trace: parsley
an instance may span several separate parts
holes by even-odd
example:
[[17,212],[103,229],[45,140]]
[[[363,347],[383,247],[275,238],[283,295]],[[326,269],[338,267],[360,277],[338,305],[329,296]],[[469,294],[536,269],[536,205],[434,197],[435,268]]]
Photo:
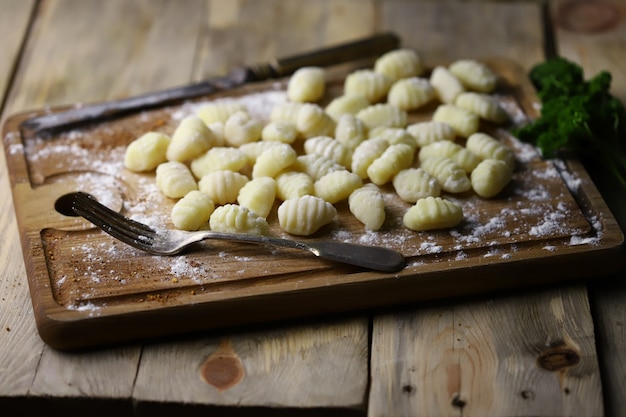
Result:
[[522,140],[536,144],[544,158],[550,158],[565,150],[573,152],[582,159],[591,159],[606,167],[618,180],[626,188],[626,110],[622,102],[610,94],[611,74],[604,70],[589,80],[584,80],[582,67],[559,56],[546,61],[532,68],[528,76],[536,89],[542,104],[540,117],[528,125],[515,129],[514,133]]

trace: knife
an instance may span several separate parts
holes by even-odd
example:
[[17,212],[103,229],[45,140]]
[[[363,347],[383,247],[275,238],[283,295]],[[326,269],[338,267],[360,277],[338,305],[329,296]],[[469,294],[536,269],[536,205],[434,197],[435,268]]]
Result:
[[329,66],[379,55],[398,47],[401,41],[394,33],[383,33],[354,41],[297,55],[277,59],[267,63],[235,68],[225,76],[212,78],[201,82],[117,100],[85,105],[61,112],[42,115],[28,119],[21,123],[20,127],[34,133],[46,130],[54,130],[121,115],[140,110],[171,104],[181,100],[194,98],[229,89],[251,82],[283,77],[291,74],[299,68],[307,66]]

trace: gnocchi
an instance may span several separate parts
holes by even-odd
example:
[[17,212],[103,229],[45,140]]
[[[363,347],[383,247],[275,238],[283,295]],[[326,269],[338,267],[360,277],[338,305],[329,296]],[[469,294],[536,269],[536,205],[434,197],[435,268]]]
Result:
[[362,95],[358,94],[345,94],[336,98],[332,99],[330,103],[325,108],[325,112],[337,122],[341,116],[345,114],[349,114],[354,115],[364,108],[370,105],[369,101]]
[[346,169],[346,168],[328,157],[316,153],[307,154],[298,156],[293,168],[306,174],[314,180],[317,180],[323,176],[333,171],[342,170]]
[[258,141],[261,137],[263,126],[262,122],[254,118],[246,111],[238,111],[229,116],[224,126],[224,138],[227,144],[236,147],[240,146],[243,144]]
[[393,80],[397,80],[421,75],[424,71],[424,67],[421,58],[414,50],[406,48],[400,48],[388,52],[377,58],[374,64],[374,71],[382,74]]
[[392,183],[395,191],[402,200],[409,203],[414,203],[419,199],[431,196],[436,197],[441,194],[441,187],[437,179],[421,168],[407,168],[397,173],[393,178]]
[[308,195],[301,197],[287,200],[281,203],[278,209],[278,220],[281,228],[287,232],[294,235],[307,236],[311,235],[324,226],[332,222],[337,214],[337,209],[331,204],[319,197]]
[[160,164],[167,161],[166,153],[170,142],[169,136],[158,132],[147,132],[129,144],[126,149],[124,159],[124,166],[131,171],[139,172],[152,171]]
[[387,140],[383,138],[372,138],[364,141],[355,149],[352,156],[351,167],[352,172],[358,175],[363,179],[368,178],[367,170],[374,160],[380,157],[387,148],[388,148],[389,144]]
[[281,143],[279,146],[271,147],[260,154],[255,163],[252,170],[252,178],[262,177],[263,176],[274,177],[281,171],[287,168],[295,162],[297,157],[297,153],[290,145]]
[[355,149],[367,136],[367,129],[362,120],[351,114],[343,114],[337,122],[335,130],[335,139],[349,149]]
[[400,144],[391,145],[383,152],[381,156],[374,160],[369,166],[366,171],[369,178],[375,185],[382,185],[388,182],[400,171],[407,168],[412,164],[414,156],[414,149],[410,145],[399,143]]
[[211,215],[209,221],[210,229],[216,232],[229,233],[243,233],[253,235],[268,235],[270,230],[267,220],[245,207],[234,204],[226,204],[215,209]]
[[475,60],[468,59],[464,59],[452,63],[449,67],[449,71],[463,84],[465,88],[476,91],[486,93],[490,93],[495,89],[497,82],[497,78],[494,72],[486,65]]
[[425,146],[421,148],[418,154],[418,159],[422,161],[428,158],[435,157],[446,157],[455,161],[466,173],[470,173],[478,164],[481,160],[478,156],[466,148],[456,143],[448,141],[439,141]]
[[367,229],[375,231],[381,228],[386,218],[385,205],[384,198],[379,188],[375,184],[369,183],[362,187],[358,188],[351,193],[348,199],[349,210]]
[[325,136],[320,136],[314,137],[307,139],[304,143],[304,150],[306,154],[318,154],[326,157],[345,167],[349,167],[352,159],[352,151],[330,136]]
[[388,95],[387,102],[405,111],[410,111],[418,109],[424,106],[435,98],[435,91],[428,79],[416,77],[404,78],[397,81],[391,86]]
[[216,144],[217,140],[213,133],[201,119],[195,116],[187,116],[181,120],[172,135],[171,140],[166,151],[166,157],[168,161],[173,161],[186,162],[199,156]]
[[441,66],[437,66],[433,70],[430,77],[430,83],[434,89],[440,101],[445,104],[452,104],[460,93],[464,92],[465,88],[459,79],[445,67]]
[[470,190],[471,184],[469,179],[466,173],[456,162],[449,158],[443,157],[431,157],[422,161],[420,167],[438,180],[442,190],[452,193],[461,193]]
[[202,177],[197,184],[199,190],[207,194],[217,206],[235,202],[242,187],[249,181],[248,177],[237,172],[225,170],[211,172]]
[[451,228],[460,224],[463,219],[463,211],[461,206],[450,201],[439,197],[427,197],[418,200],[415,204],[407,210],[403,217],[403,224],[408,228],[415,231],[422,231]]
[[195,177],[199,179],[211,172],[221,170],[239,171],[247,165],[248,161],[246,155],[237,148],[227,147],[213,147],[203,155],[191,161],[189,165],[191,170]]
[[362,179],[357,175],[347,170],[341,170],[339,171],[334,171],[322,177],[314,183],[314,187],[315,195],[333,204],[348,198],[353,191],[363,185]]
[[264,126],[261,132],[261,139],[264,141],[272,141],[290,144],[294,143],[298,136],[298,132],[294,123],[286,121],[273,121]]
[[286,171],[281,173],[276,177],[277,195],[278,198],[283,201],[304,196],[305,195],[314,195],[315,193],[314,182],[312,178],[304,172],[294,171]]
[[393,79],[383,74],[370,69],[359,69],[347,75],[344,82],[344,94],[349,95],[360,95],[366,98],[370,104],[377,103],[385,98],[391,86]]
[[198,189],[196,181],[188,167],[181,162],[175,161],[169,161],[161,164],[156,168],[156,184],[161,193],[167,197],[172,198],[181,198],[189,192]]
[[455,141],[456,137],[456,132],[450,124],[443,122],[434,121],[430,121],[418,122],[407,126],[406,130],[415,140],[417,146],[422,147],[438,141]]
[[356,116],[358,119],[362,120],[367,129],[372,129],[378,127],[401,127],[399,128],[406,127],[408,115],[405,111],[391,104],[383,103],[377,103],[369,106],[359,111]]
[[508,119],[508,115],[504,110],[492,96],[480,93],[472,92],[463,92],[456,98],[455,105],[476,114],[481,118],[485,120],[499,124],[505,123]]
[[254,178],[245,184],[239,191],[237,198],[237,203],[242,206],[246,207],[261,217],[267,217],[272,209],[275,200],[277,187],[276,182],[272,177],[259,177],[258,178]]
[[501,142],[486,133],[478,132],[469,137],[466,142],[466,148],[482,159],[496,159],[504,161],[513,173],[515,166],[515,162],[516,158],[513,149],[505,145]]
[[196,114],[208,127],[215,123],[219,123],[224,124],[232,114],[241,111],[247,111],[246,106],[236,101],[220,101],[215,101],[201,107],[196,113]]
[[301,67],[294,72],[288,81],[287,92],[288,99],[294,102],[314,102],[319,100],[323,97],[325,90],[325,72],[323,68],[319,67]]
[[432,120],[438,122],[443,122],[449,124],[455,131],[457,136],[467,137],[479,130],[479,117],[475,114],[463,108],[450,104],[444,104],[439,106],[438,106],[433,115]]
[[176,228],[182,230],[193,231],[201,229],[204,225],[208,225],[209,219],[215,208],[214,204],[209,196],[197,190],[192,190],[175,203],[171,212],[171,221]]
[[477,167],[472,171],[470,179],[473,190],[480,196],[486,198],[490,198],[495,196],[501,192],[504,188],[512,179],[512,172],[504,161],[495,159],[485,159],[479,163]]
[[316,136],[324,136],[333,135],[335,128],[335,122],[319,105],[312,103],[304,103],[300,108],[297,115],[296,126],[299,135],[305,138],[308,138]]

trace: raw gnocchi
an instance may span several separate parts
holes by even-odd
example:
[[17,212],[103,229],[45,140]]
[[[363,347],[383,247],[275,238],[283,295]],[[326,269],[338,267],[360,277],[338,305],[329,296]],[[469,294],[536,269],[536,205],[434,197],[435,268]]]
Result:
[[314,180],[317,180],[323,176],[333,171],[342,170],[346,169],[344,166],[325,156],[316,153],[307,154],[298,156],[293,168],[306,174]]
[[501,124],[507,121],[508,117],[507,113],[504,110],[492,96],[480,93],[472,92],[465,92],[456,97],[455,105],[476,114],[482,119],[496,123]]
[[177,229],[191,231],[199,230],[208,224],[209,219],[215,208],[214,204],[209,196],[197,190],[192,190],[175,203],[171,212],[171,220],[173,224]]
[[444,104],[438,106],[433,115],[432,120],[434,121],[447,123],[453,128],[458,136],[467,137],[479,130],[479,124],[480,120],[477,115],[463,108],[450,104]]
[[370,104],[377,103],[385,98],[393,82],[393,79],[383,74],[370,69],[359,69],[347,75],[344,82],[344,94],[349,95],[360,95],[366,98]]
[[513,150],[488,134],[480,132],[478,132],[469,136],[466,142],[466,148],[471,151],[482,159],[496,159],[504,161],[512,172],[515,167],[515,154]]
[[338,212],[333,205],[318,197],[309,195],[306,195],[301,197],[284,201],[278,208],[278,218],[281,228],[292,235],[308,236],[316,232],[322,227],[332,222]]
[[358,94],[345,94],[336,98],[332,99],[330,103],[325,108],[325,112],[337,122],[341,116],[345,114],[350,114],[355,115],[364,108],[369,106],[370,102],[362,95]]
[[345,167],[349,167],[352,159],[352,151],[330,136],[325,136],[318,136],[307,139],[304,143],[304,150],[306,154],[318,154],[326,157]]
[[464,92],[465,88],[459,79],[446,68],[442,66],[438,66],[433,69],[430,78],[430,83],[434,89],[439,100],[445,104],[452,104],[460,93]]
[[176,161],[170,161],[160,164],[156,169],[156,184],[161,193],[170,198],[181,198],[189,192],[198,189],[196,181],[188,167],[183,163]]
[[449,70],[467,89],[485,93],[491,92],[495,89],[497,82],[497,78],[494,72],[486,65],[475,60],[467,59],[455,61],[449,66]]
[[314,102],[319,100],[324,96],[325,90],[325,72],[323,68],[319,67],[303,67],[296,70],[289,79],[287,89],[287,95],[288,99],[294,102]]
[[495,159],[485,159],[472,171],[470,179],[473,190],[480,196],[486,198],[490,198],[495,196],[500,193],[512,178],[512,172],[504,161]]
[[189,165],[191,170],[195,177],[199,179],[211,172],[221,170],[239,171],[247,165],[248,161],[246,155],[237,148],[227,147],[213,147],[204,154],[191,161]]
[[315,193],[314,182],[312,178],[304,172],[294,171],[286,171],[281,173],[276,177],[277,195],[278,198],[283,201],[304,196],[305,195],[314,195]]
[[418,154],[418,159],[422,161],[428,158],[435,157],[446,157],[455,161],[466,173],[470,173],[478,164],[482,159],[466,148],[456,143],[448,141],[439,141],[425,146],[421,148]]
[[436,94],[434,89],[427,78],[412,77],[410,78],[404,78],[397,81],[391,86],[388,95],[387,102],[403,110],[408,111],[419,109],[434,99]]
[[169,136],[158,132],[147,132],[129,144],[126,149],[124,159],[124,166],[131,171],[139,172],[152,171],[160,164],[167,161],[166,153],[170,142]]
[[197,184],[199,190],[207,194],[217,206],[236,202],[240,190],[250,179],[246,176],[237,172],[225,170],[211,172],[202,177]]
[[432,121],[417,122],[406,127],[407,132],[413,136],[418,146],[423,147],[437,141],[454,141],[456,138],[456,132],[452,126],[448,123],[430,120]]
[[351,193],[348,199],[349,210],[367,229],[375,231],[381,228],[386,218],[385,205],[384,198],[379,188],[375,184],[369,183],[362,187],[358,188]]
[[362,120],[351,114],[343,114],[337,122],[335,130],[335,139],[349,149],[355,149],[361,142],[367,138],[367,129]]
[[258,156],[252,170],[252,178],[262,177],[263,176],[274,177],[281,171],[287,168],[295,162],[297,157],[297,153],[290,145],[281,143],[279,146],[272,147],[266,150]]
[[359,111],[356,116],[358,119],[362,120],[367,129],[372,129],[378,127],[399,127],[401,128],[406,126],[408,117],[406,111],[403,110],[391,104],[385,103],[378,103],[369,106]]
[[402,48],[387,52],[376,59],[374,66],[374,71],[383,74],[393,80],[397,80],[421,75],[424,71],[424,66],[420,57],[414,49]]
[[261,134],[261,139],[264,141],[274,141],[283,143],[292,144],[298,138],[298,132],[294,123],[286,121],[276,121],[267,123],[263,128]]
[[269,235],[269,225],[264,217],[259,216],[246,207],[240,206],[236,204],[226,204],[215,209],[211,215],[209,221],[210,229],[217,232],[228,233],[243,233],[253,235]]
[[299,135],[304,138],[308,138],[325,135],[325,136],[332,135],[335,129],[335,122],[319,105],[312,103],[304,103],[300,108],[297,115],[296,126]]
[[362,179],[357,175],[347,170],[342,170],[338,171],[334,171],[322,177],[314,183],[314,187],[315,195],[332,204],[339,202],[348,198],[352,192],[363,185]]
[[237,203],[242,206],[246,207],[261,217],[267,217],[272,209],[275,200],[277,187],[276,182],[272,177],[259,177],[258,178],[254,178],[245,184],[239,191],[237,198]]
[[383,138],[372,138],[364,141],[355,149],[352,156],[351,167],[352,172],[358,175],[363,179],[368,178],[367,170],[374,160],[380,157],[387,148],[388,148],[389,144],[387,140]]
[[395,191],[402,200],[410,203],[414,203],[419,199],[431,196],[436,197],[441,194],[441,187],[437,179],[421,168],[407,168],[397,173],[393,178],[392,183]]
[[451,228],[460,224],[463,219],[463,211],[461,206],[450,201],[439,197],[427,197],[418,200],[415,204],[407,210],[403,217],[403,224],[408,228],[415,231],[422,231]]
[[247,111],[246,106],[235,101],[216,101],[203,106],[195,113],[208,127],[216,123],[224,124],[232,114],[241,111]]
[[431,157],[422,161],[420,167],[438,180],[442,190],[452,193],[461,193],[470,190],[471,184],[466,172],[454,161],[452,159],[444,157]]
[[254,118],[246,111],[238,111],[229,116],[224,126],[224,137],[227,144],[235,147],[243,145],[243,144],[257,141],[261,138],[261,134],[263,127],[263,125],[261,121]]
[[187,116],[180,121],[173,134],[166,152],[166,157],[168,161],[173,161],[186,162],[199,156],[216,144],[217,140],[213,133],[201,119],[195,116]]
[[382,185],[392,180],[393,176],[402,170],[408,168],[412,164],[414,156],[414,149],[410,145],[399,143],[400,144],[391,145],[385,149],[381,156],[375,159],[369,166],[366,171],[369,178],[375,185]]

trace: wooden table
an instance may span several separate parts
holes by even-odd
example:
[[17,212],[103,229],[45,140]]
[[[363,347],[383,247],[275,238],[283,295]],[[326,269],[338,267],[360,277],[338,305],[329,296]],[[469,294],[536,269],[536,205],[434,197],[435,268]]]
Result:
[[[1,415],[197,415],[216,412],[222,415],[317,415],[420,416],[626,416],[626,285],[620,276],[592,277],[571,284],[480,296],[286,324],[232,330],[79,353],[63,353],[47,347],[38,336],[32,311],[5,161],[0,157],[1,198],[0,205],[0,405]],[[614,74],[613,93],[626,102],[626,0],[533,2],[366,0],[279,1],[159,0],[0,0],[0,89],[2,120],[21,111],[59,105],[104,100],[139,94],[221,74],[237,64],[263,62],[271,58],[393,29],[406,45],[419,51],[428,63],[444,62],[461,58],[506,57],[521,63],[527,69],[556,52],[582,65],[588,75],[605,68]],[[624,195],[615,195],[609,178],[590,172],[623,226],[626,216]],[[541,358],[550,357],[552,366],[540,366]],[[202,370],[214,365],[213,373]]]

